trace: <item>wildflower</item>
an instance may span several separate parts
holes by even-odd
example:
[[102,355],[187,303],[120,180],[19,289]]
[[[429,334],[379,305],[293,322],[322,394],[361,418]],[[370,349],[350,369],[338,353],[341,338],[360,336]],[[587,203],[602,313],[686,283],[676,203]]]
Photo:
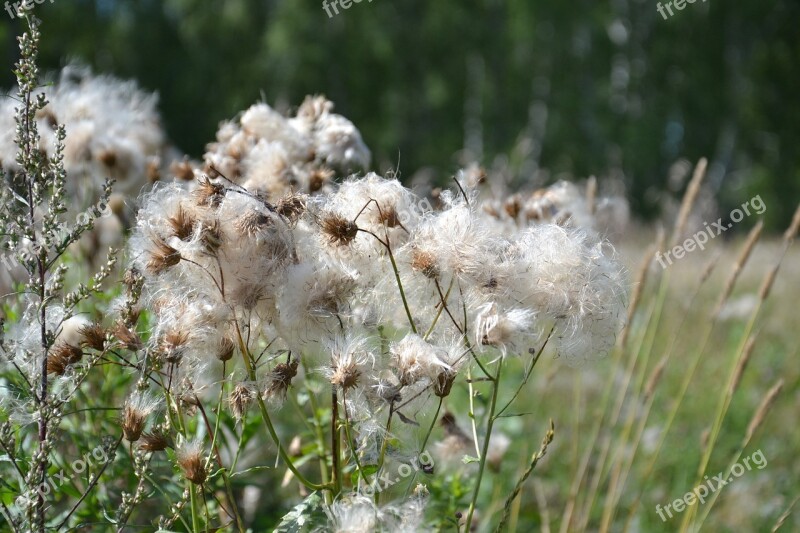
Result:
[[169,437],[163,430],[158,429],[149,433],[143,433],[141,436],[141,441],[139,446],[143,451],[152,452],[162,451],[169,447],[172,447],[171,439]]
[[432,252],[419,249],[415,247],[412,250],[411,266],[413,270],[420,272],[426,277],[431,279],[435,279],[439,277],[440,273],[437,263],[436,257]]
[[204,462],[202,443],[198,440],[194,440],[188,441],[184,440],[178,446],[176,453],[177,461],[185,478],[197,485],[202,485],[205,481],[207,477],[207,473]]
[[321,223],[321,227],[323,232],[328,238],[331,245],[335,244],[340,246],[349,244],[354,240],[357,235],[359,227],[354,222],[334,213],[328,213],[322,216]]
[[112,331],[113,336],[117,339],[124,348],[132,350],[137,350],[141,348],[142,344],[141,340],[137,334],[126,326],[121,322],[117,322]]
[[178,328],[168,330],[165,335],[161,344],[161,347],[167,361],[171,363],[176,363],[182,358],[183,351],[189,340],[190,335],[189,332]]
[[229,361],[232,357],[235,349],[235,345],[233,341],[227,337],[223,337],[221,341],[218,349],[216,353],[216,358],[223,362]]
[[219,221],[215,219],[211,221],[202,221],[200,228],[200,241],[206,252],[211,255],[216,255],[217,251],[222,245],[223,238],[221,232]]
[[527,309],[513,309],[507,312],[500,312],[497,304],[493,302],[482,306],[477,315],[476,324],[476,341],[478,345],[498,347],[504,355],[509,348],[515,348],[523,338],[532,335],[533,312]]
[[270,225],[272,221],[268,215],[255,211],[250,211],[241,215],[233,225],[242,236],[247,236],[251,237],[256,235],[265,227]]
[[357,385],[361,376],[367,370],[369,362],[374,362],[374,356],[368,351],[365,339],[353,337],[337,337],[328,346],[331,356],[330,368],[327,373],[331,383],[345,390],[353,388]]
[[158,274],[180,263],[181,259],[181,255],[176,249],[169,245],[159,237],[155,236],[151,239],[154,247],[150,252],[150,258],[147,263],[148,270],[153,274]]
[[265,396],[269,398],[285,398],[287,391],[291,384],[292,380],[296,375],[298,370],[298,362],[296,359],[289,362],[276,365],[274,369],[270,372],[269,379],[265,393]]
[[86,348],[90,348],[99,351],[103,351],[106,343],[106,330],[100,324],[91,324],[85,326],[79,330],[79,332],[82,338],[81,343],[81,347]]
[[306,196],[301,194],[291,193],[284,196],[277,202],[276,207],[277,212],[293,223],[297,221],[305,212],[307,208],[306,201]]
[[207,176],[199,178],[199,184],[194,193],[195,200],[198,206],[218,207],[224,196],[224,187],[211,181]]
[[63,342],[59,342],[49,352],[47,358],[47,372],[51,374],[63,375],[68,367],[80,361],[83,355],[82,351],[79,347]]
[[193,233],[195,224],[195,220],[191,213],[181,205],[179,205],[177,212],[168,218],[169,225],[173,235],[183,241],[189,240]]
[[373,501],[365,496],[352,494],[335,502],[329,507],[324,508],[330,523],[331,531],[335,533],[371,533],[379,530],[379,511]]
[[125,439],[131,442],[139,440],[145,428],[147,417],[151,414],[156,411],[159,406],[159,400],[147,393],[136,391],[126,401],[123,408],[122,420],[121,424]]
[[249,405],[255,397],[255,393],[249,385],[242,383],[238,383],[230,393],[228,399],[229,406],[234,417],[237,421],[241,421]]
[[406,386],[415,383],[425,376],[438,376],[440,371],[447,369],[447,365],[438,357],[436,348],[415,334],[408,334],[399,342],[394,344],[391,349],[392,363],[397,372],[400,384]]

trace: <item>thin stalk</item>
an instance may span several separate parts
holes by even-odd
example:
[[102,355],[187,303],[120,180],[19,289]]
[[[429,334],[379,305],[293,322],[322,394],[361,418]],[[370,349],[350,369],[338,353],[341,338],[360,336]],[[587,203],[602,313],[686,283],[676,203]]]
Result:
[[347,408],[345,391],[343,389],[342,396],[342,402],[343,404],[345,436],[352,455],[358,469],[359,475],[364,481],[368,481],[364,473],[358,456],[356,443],[352,436],[351,429],[351,425]]
[[[272,422],[264,401],[260,394],[256,396],[260,413],[265,424],[268,434],[271,439],[277,446],[279,455],[286,464],[289,469],[301,483],[311,490],[329,490],[333,487],[327,484],[321,484],[313,483],[300,473],[294,464],[291,458],[282,445]],[[256,374],[252,363],[250,354],[245,344],[237,321],[235,321],[235,328],[239,345],[250,381],[256,382]]]
[[494,378],[492,394],[488,416],[486,433],[482,451],[480,457],[479,469],[475,487],[469,508],[465,525],[465,531],[470,531],[470,529],[478,497],[482,479],[486,464],[489,446],[494,423],[496,419],[495,412],[499,390],[499,386],[503,361],[502,356],[498,361],[496,374]]
[[341,493],[342,483],[340,465],[340,431],[338,425],[338,401],[336,387],[332,385],[331,390],[332,401],[331,399],[331,442],[332,464],[332,481],[335,494]]
[[197,502],[194,485],[187,478],[186,482],[188,489],[190,493],[190,502],[192,525],[192,529],[194,533],[202,531],[200,527],[197,506]]

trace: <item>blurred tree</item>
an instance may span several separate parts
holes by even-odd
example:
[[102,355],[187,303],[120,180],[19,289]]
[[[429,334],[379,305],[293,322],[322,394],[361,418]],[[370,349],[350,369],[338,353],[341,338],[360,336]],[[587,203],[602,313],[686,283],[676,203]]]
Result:
[[[723,209],[733,208],[757,193],[767,202],[769,223],[785,224],[800,194],[800,107],[796,67],[800,62],[800,3],[790,0],[693,3],[664,21],[653,3],[637,0],[538,2],[523,0],[363,1],[329,19],[320,1],[276,0],[60,0],[35,7],[44,24],[43,64],[55,68],[76,57],[98,70],[137,80],[146,88],[159,91],[167,130],[178,147],[198,157],[219,123],[262,98],[284,111],[300,104],[305,94],[324,93],[336,103],[338,111],[356,123],[375,155],[375,168],[384,171],[398,164],[405,177],[426,165],[443,181],[463,162],[473,157],[490,166],[498,154],[510,153],[522,179],[551,180],[560,175],[622,177],[639,215],[656,215],[669,167],[678,158],[710,157],[710,180]],[[0,28],[7,65],[13,64],[16,20]],[[13,77],[5,70],[2,83],[9,88]]]

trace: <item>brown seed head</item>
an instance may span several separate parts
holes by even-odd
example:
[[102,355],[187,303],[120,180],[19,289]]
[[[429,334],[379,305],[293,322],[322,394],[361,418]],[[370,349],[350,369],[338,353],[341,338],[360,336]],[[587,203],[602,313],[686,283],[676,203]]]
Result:
[[153,274],[158,274],[169,268],[173,267],[179,263],[181,259],[180,253],[174,248],[167,244],[164,240],[156,235],[153,239],[154,249],[150,251],[150,258],[147,264],[147,269]]
[[153,158],[148,161],[146,165],[146,176],[149,183],[154,183],[160,180],[161,178],[160,160],[157,158]]
[[267,214],[256,211],[250,211],[240,216],[234,223],[234,227],[239,234],[243,236],[254,236],[272,224],[272,220]]
[[203,459],[203,455],[201,445],[195,441],[181,444],[177,451],[177,460],[185,478],[197,485],[201,485],[205,482],[207,475]]
[[188,159],[183,159],[185,160],[173,162],[170,167],[170,172],[178,179],[184,181],[190,181],[194,179],[194,174],[193,169]]
[[81,336],[81,347],[86,348],[90,348],[99,351],[103,351],[106,339],[106,330],[100,324],[91,324],[80,329],[79,333]]
[[201,228],[200,239],[207,253],[208,253],[214,256],[222,244],[222,234],[219,221],[215,219],[212,221],[202,221]]
[[411,265],[413,270],[420,272],[425,276],[431,279],[435,279],[439,277],[440,274],[435,255],[431,252],[414,248],[412,251]]
[[83,354],[80,348],[64,342],[60,342],[52,347],[47,356],[47,372],[50,374],[63,375],[66,370],[69,366],[79,362]]
[[193,233],[196,220],[181,204],[176,213],[168,218],[168,222],[172,230],[174,236],[178,237],[181,241],[188,241],[191,237]]
[[522,207],[521,202],[519,195],[514,195],[507,199],[504,205],[504,209],[511,219],[516,219],[520,212]]
[[248,407],[255,397],[255,392],[247,385],[239,382],[229,394],[228,401],[232,414],[237,421],[241,421],[246,412]]
[[162,451],[169,447],[173,447],[171,440],[167,434],[159,429],[149,433],[143,433],[141,436],[141,441],[139,446],[143,451],[152,452]]
[[394,206],[382,206],[378,213],[378,223],[390,228],[403,227],[399,214]]
[[138,335],[119,321],[115,326],[112,332],[113,336],[117,339],[124,348],[132,350],[137,350],[142,347],[142,342]]
[[232,358],[235,349],[235,345],[233,341],[226,337],[221,340],[220,344],[219,349],[216,355],[217,359],[224,362],[228,361]]
[[166,362],[175,363],[177,362],[182,358],[183,350],[188,341],[190,336],[188,331],[177,329],[172,329],[165,334],[161,343],[161,347],[165,355]]
[[141,436],[147,421],[147,417],[155,411],[158,406],[157,400],[146,393],[136,392],[124,403],[121,425],[125,439],[131,442],[136,442]]
[[350,360],[341,361],[341,360],[334,359],[332,367],[333,371],[330,380],[332,384],[340,387],[345,390],[355,387],[358,383],[361,373],[354,361]]
[[294,360],[288,363],[281,363],[275,366],[271,373],[269,382],[265,395],[270,398],[277,398],[281,399],[285,398],[287,391],[291,384],[293,378],[296,376],[298,368],[298,361]]
[[333,177],[334,173],[331,169],[323,167],[311,172],[309,183],[309,193],[312,194],[322,189],[327,182]]
[[438,374],[437,379],[433,386],[435,395],[441,398],[447,397],[450,394],[452,386],[455,380],[456,374],[449,370],[444,370]]
[[117,162],[117,155],[115,151],[110,149],[106,149],[98,153],[97,158],[102,163],[106,166],[110,168],[115,166]]
[[358,227],[355,222],[349,220],[337,214],[329,213],[322,218],[321,225],[323,233],[328,236],[330,244],[346,245],[353,241],[357,235],[358,231]]
[[222,185],[214,183],[206,176],[199,179],[199,185],[194,192],[195,199],[198,205],[203,206],[218,207],[224,196],[224,188]]
[[307,208],[306,195],[294,193],[291,193],[278,200],[276,207],[278,213],[284,217],[291,223],[296,222],[305,212]]

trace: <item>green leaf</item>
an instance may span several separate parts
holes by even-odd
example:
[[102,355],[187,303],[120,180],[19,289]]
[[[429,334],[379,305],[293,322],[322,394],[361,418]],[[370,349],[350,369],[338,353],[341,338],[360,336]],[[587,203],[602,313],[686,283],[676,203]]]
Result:
[[462,463],[467,464],[473,463],[480,462],[479,458],[467,455],[464,455],[462,459]]
[[310,531],[314,525],[318,525],[325,522],[325,516],[323,508],[323,501],[321,495],[315,491],[310,494],[307,498],[297,505],[283,517],[281,521],[276,527],[274,531],[280,533],[298,533],[304,531]]
[[[367,465],[364,465],[361,471],[361,477],[367,480],[370,475],[373,475],[377,472],[379,468],[377,464],[371,464]],[[359,474],[359,470],[355,470],[351,475],[351,482],[353,486],[357,486],[358,482]]]

